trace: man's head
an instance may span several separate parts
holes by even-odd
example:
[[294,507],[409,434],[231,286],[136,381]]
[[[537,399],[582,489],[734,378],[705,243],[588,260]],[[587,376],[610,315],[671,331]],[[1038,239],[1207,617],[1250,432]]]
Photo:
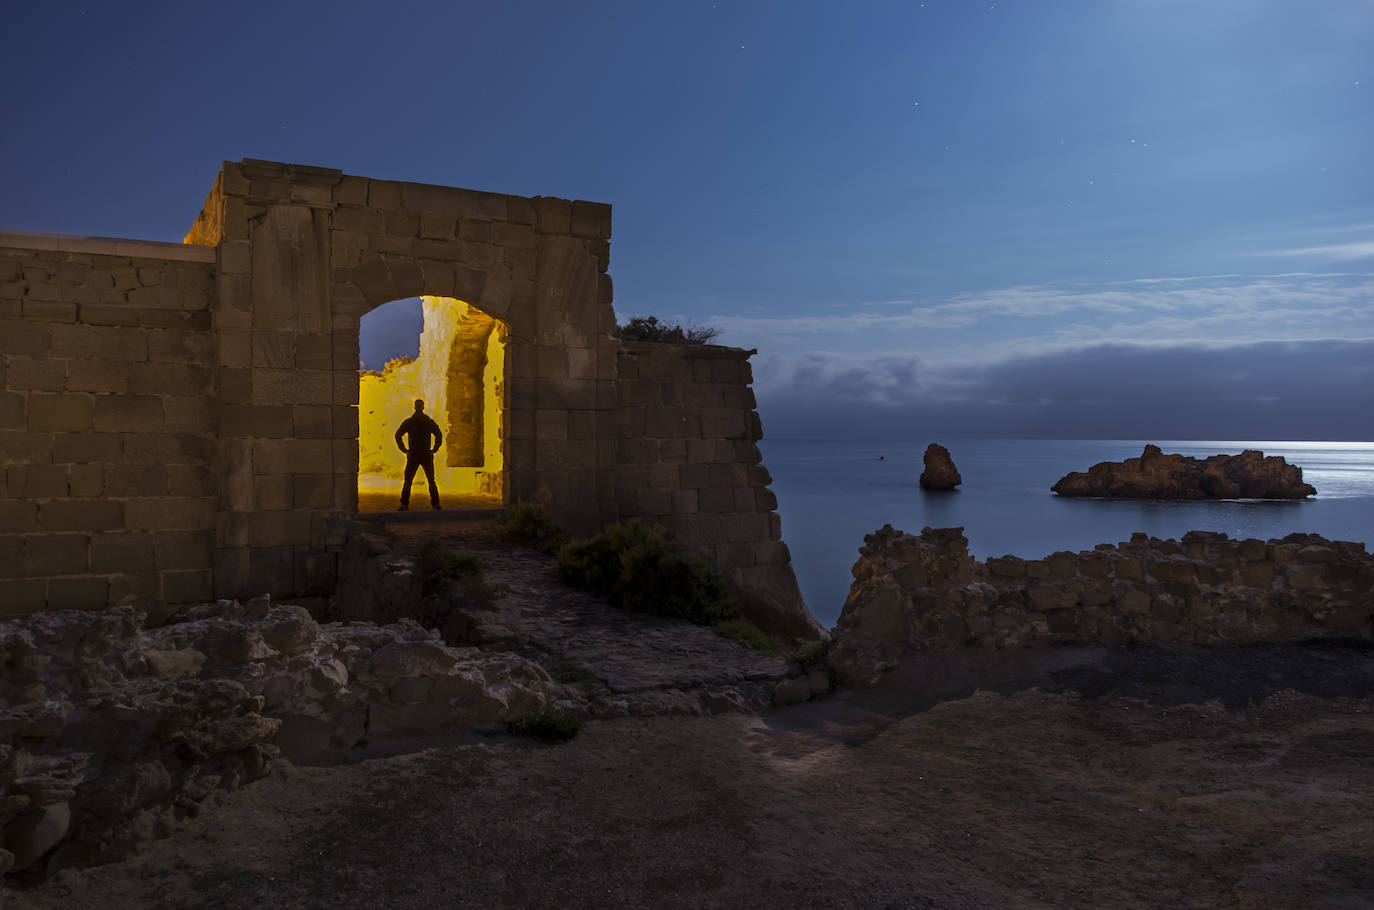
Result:
[[414,408],[416,413],[422,413],[424,410],[424,403],[423,399],[416,399],[414,403]]

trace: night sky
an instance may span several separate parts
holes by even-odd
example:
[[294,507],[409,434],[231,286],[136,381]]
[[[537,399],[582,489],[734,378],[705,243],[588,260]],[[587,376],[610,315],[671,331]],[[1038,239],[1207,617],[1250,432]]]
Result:
[[618,316],[648,315],[721,327],[723,343],[752,348],[764,430],[773,437],[1039,436],[1077,438],[1374,439],[1374,9],[1370,0],[1068,0],[864,2],[303,3],[7,3],[0,68],[0,228],[180,241],[224,161],[252,157],[331,167],[366,176],[613,203],[613,272]]

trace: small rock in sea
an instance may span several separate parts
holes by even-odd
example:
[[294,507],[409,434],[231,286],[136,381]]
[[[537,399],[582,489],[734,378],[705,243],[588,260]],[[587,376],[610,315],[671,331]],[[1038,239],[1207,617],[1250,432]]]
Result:
[[929,490],[951,490],[962,482],[961,476],[954,464],[948,450],[941,445],[932,443],[927,448],[924,454],[924,469],[919,478],[919,487]]

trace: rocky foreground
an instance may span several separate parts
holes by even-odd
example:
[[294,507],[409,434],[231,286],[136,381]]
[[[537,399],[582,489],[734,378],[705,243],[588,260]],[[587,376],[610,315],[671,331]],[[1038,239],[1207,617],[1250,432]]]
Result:
[[1204,499],[1300,499],[1317,493],[1315,487],[1302,481],[1302,468],[1287,464],[1282,456],[1265,456],[1258,450],[1247,450],[1238,455],[1215,455],[1202,460],[1177,454],[1164,454],[1158,446],[1148,444],[1139,458],[1095,464],[1086,472],[1070,472],[1051,488],[1052,492],[1068,497],[1199,500]]
[[[805,674],[781,658],[759,655],[700,626],[616,610],[593,596],[558,585],[549,556],[495,542],[491,530],[449,524],[409,524],[410,542],[382,532],[376,543],[374,579],[396,598],[407,591],[413,615],[376,617],[384,621],[322,622],[304,608],[261,597],[244,604],[228,600],[173,609],[143,602],[95,612],[56,612],[0,623],[0,871],[7,879],[34,880],[64,868],[119,860],[287,760],[333,760],[408,737],[505,733],[508,725],[550,704],[579,717],[751,712],[776,703],[802,702],[829,688],[825,672]],[[480,551],[502,593],[490,603],[472,604],[451,584],[425,595],[412,544],[440,537],[461,549]]]
[[1225,649],[1063,652],[994,652],[984,671],[948,660],[898,690],[848,694],[760,716],[622,718],[592,722],[569,744],[534,748],[506,737],[487,737],[326,767],[283,767],[124,863],[64,871],[36,888],[13,895],[14,905],[39,910],[367,908],[885,908],[1347,908],[1367,905],[1374,890],[1368,846],[1374,838],[1374,653],[1304,646],[1237,646]]

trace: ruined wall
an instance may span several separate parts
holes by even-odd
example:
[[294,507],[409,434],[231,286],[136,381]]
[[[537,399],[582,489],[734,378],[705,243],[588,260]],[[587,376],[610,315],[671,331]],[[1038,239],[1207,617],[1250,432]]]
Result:
[[677,543],[696,551],[722,569],[732,585],[745,615],[766,630],[787,637],[814,638],[819,628],[804,606],[781,532],[776,496],[767,488],[771,480],[756,443],[763,435],[752,388],[751,351],[706,345],[623,342],[617,365],[617,462],[615,496],[621,518],[638,518],[668,527]]
[[1297,640],[1310,637],[1374,637],[1374,559],[1360,543],[1329,541],[1317,535],[1293,534],[1278,540],[1233,540],[1220,533],[1192,531],[1176,542],[1134,533],[1130,541],[1078,553],[1059,552],[1035,561],[1008,556],[976,562],[968,552],[962,529],[924,529],[919,537],[886,527],[867,537],[854,568],[855,581],[836,628],[835,659],[852,677],[870,679],[908,654],[971,647],[1017,647],[1063,643],[1115,643],[1129,641],[1200,643]]
[[[609,260],[610,206],[593,203],[523,197],[342,175],[338,170],[248,160],[226,164],[187,240],[216,246],[217,267],[214,315],[222,432],[217,467],[221,488],[214,585],[219,596],[246,596],[267,591],[305,595],[332,590],[346,522],[356,508],[358,461],[358,332],[361,315],[391,300],[425,295],[459,299],[508,325],[504,500],[542,500],[557,519],[575,531],[589,530],[614,515],[614,502],[599,493],[611,490],[614,466],[614,347]],[[264,434],[264,426],[285,431],[275,437]]]
[[174,244],[0,233],[0,554],[0,618],[48,609],[101,607],[130,593],[175,602],[210,597],[216,485],[212,472],[216,415],[210,325],[213,252]]
[[[613,334],[609,205],[348,176],[337,170],[247,159],[225,163],[183,245],[0,233],[0,601],[7,614],[112,603],[131,593],[175,603],[222,597],[329,595],[335,586],[349,522],[357,511],[359,467],[359,332],[362,315],[392,300],[415,297],[453,298],[498,323],[505,356],[486,354],[482,383],[505,395],[501,427],[487,420],[445,459],[445,469],[464,470],[499,439],[501,501],[539,501],[568,532],[580,536],[625,516],[656,520],[725,570],[749,616],[777,634],[814,636],[819,630],[800,597],[755,441],[760,437],[746,353],[717,347],[622,344]],[[472,352],[452,369],[474,373],[482,359]],[[472,412],[471,397],[456,396],[443,407]]]

